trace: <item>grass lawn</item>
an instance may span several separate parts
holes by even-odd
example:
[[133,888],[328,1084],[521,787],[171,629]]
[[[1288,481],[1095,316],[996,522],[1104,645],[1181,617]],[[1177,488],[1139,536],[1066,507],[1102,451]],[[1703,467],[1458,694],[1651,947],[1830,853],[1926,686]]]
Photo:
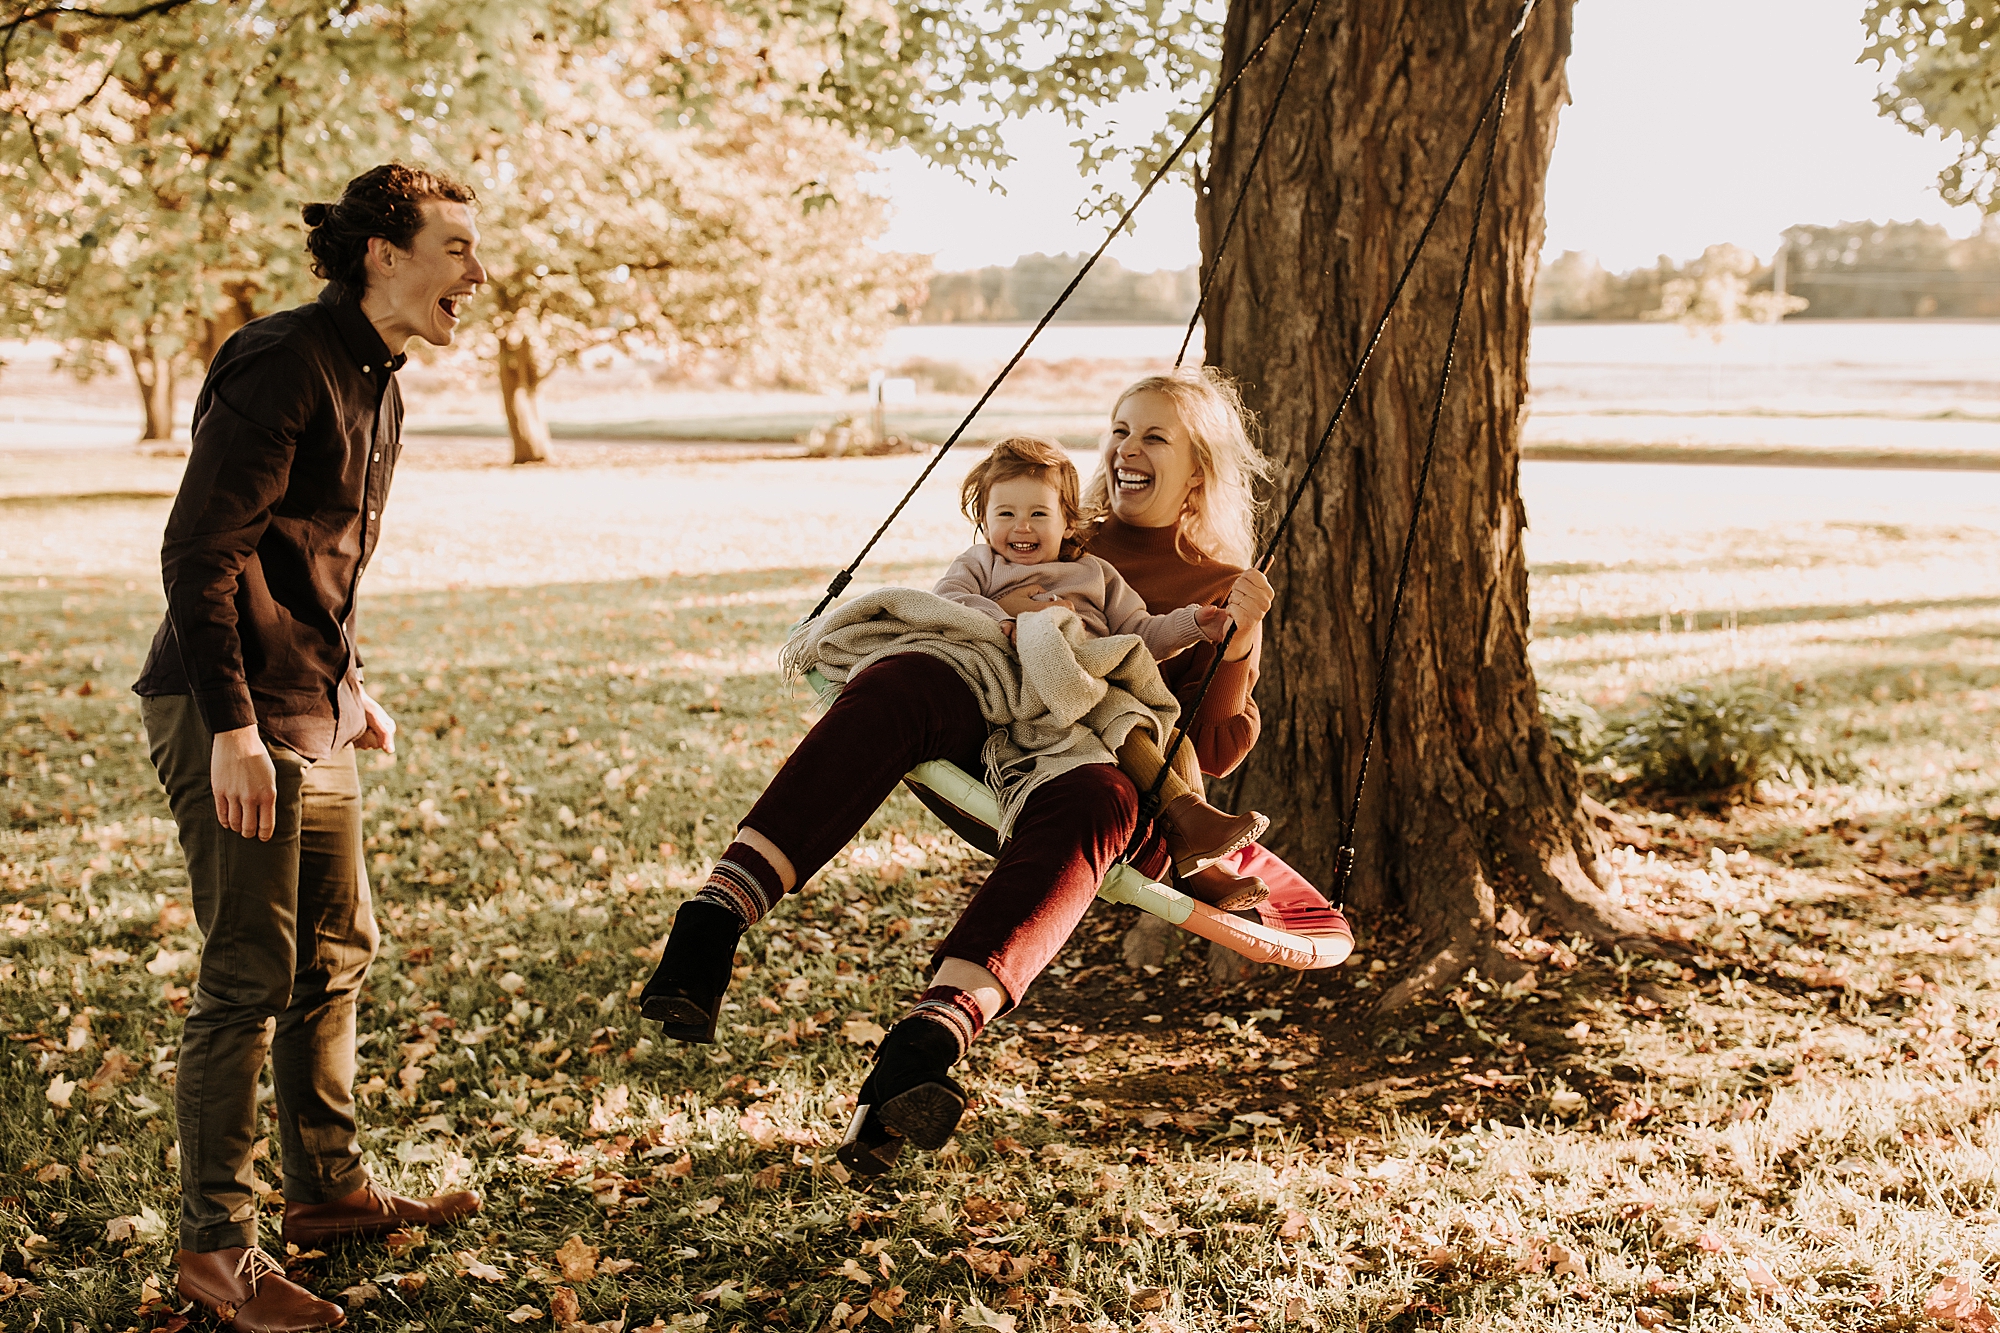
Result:
[[[488,1205],[470,1226],[291,1257],[304,1281],[347,1302],[355,1329],[621,1328],[1140,1329],[1150,1333],[1439,1328],[1918,1328],[1943,1278],[1980,1299],[2000,1272],[2000,746],[2000,486],[1985,477],[1538,465],[1528,475],[1539,674],[1617,720],[1676,682],[1754,679],[1800,700],[1843,778],[1718,810],[1650,804],[1595,776],[1647,844],[1617,851],[1630,901],[1694,944],[1698,966],[1666,966],[1543,939],[1536,988],[1506,994],[1478,979],[1380,1024],[1369,1006],[1413,946],[1393,921],[1363,921],[1357,959],[1331,974],[1263,973],[1223,988],[1194,948],[1136,977],[1119,960],[1130,911],[1100,907],[1021,1008],[992,1027],[965,1068],[979,1101],[951,1147],[864,1189],[831,1160],[873,1042],[916,992],[919,967],[986,865],[903,797],[747,944],[719,1046],[658,1041],[631,1007],[672,915],[809,720],[811,698],[774,674],[775,647],[913,460],[680,462],[613,450],[533,473],[471,466],[414,445],[361,610],[373,685],[404,726],[394,762],[363,757],[368,847],[384,942],[361,1012],[365,1146],[377,1177],[406,1193],[470,1184]],[[157,619],[158,478],[114,486],[53,454],[0,459],[0,778],[0,1327],[126,1330],[171,1322],[174,1052],[196,955],[183,870],[127,690]],[[946,468],[865,580],[926,582],[965,541]]]

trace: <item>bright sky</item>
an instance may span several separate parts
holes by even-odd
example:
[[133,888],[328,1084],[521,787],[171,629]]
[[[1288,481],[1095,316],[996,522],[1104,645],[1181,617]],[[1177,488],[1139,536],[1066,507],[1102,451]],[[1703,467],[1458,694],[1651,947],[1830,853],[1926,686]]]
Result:
[[[1548,249],[1589,250],[1615,271],[1650,264],[1660,253],[1687,259],[1717,241],[1735,241],[1767,256],[1788,224],[1867,219],[1930,220],[1963,234],[1977,228],[1976,212],[1947,209],[1932,189],[1936,174],[1953,156],[1942,141],[1917,138],[1877,115],[1872,99],[1880,77],[1873,67],[1854,63],[1861,42],[1860,0],[1578,0],[1569,72],[1574,102],[1563,114],[1547,190]],[[944,271],[1010,262],[1022,252],[1088,251],[1103,239],[1106,223],[1079,224],[1072,214],[1090,189],[1076,174],[1075,134],[1051,114],[1022,122],[1007,134],[1017,162],[999,177],[1007,192],[999,196],[900,152],[885,158],[881,181],[897,211],[883,248],[933,253]],[[1189,191],[1162,186],[1110,253],[1130,269],[1183,268],[1199,255]],[[1115,113],[1128,124],[1142,123],[1143,108],[1126,106]]]

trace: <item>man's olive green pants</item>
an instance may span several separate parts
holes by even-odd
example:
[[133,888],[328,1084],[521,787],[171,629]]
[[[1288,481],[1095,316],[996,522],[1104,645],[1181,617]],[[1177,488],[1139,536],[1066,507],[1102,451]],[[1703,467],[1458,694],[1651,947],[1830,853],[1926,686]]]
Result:
[[277,777],[276,828],[268,843],[223,829],[218,819],[209,777],[213,738],[187,695],[142,699],[142,711],[154,765],[167,792],[187,864],[193,908],[203,938],[199,973],[178,1054],[176,1096],[182,1175],[181,1248],[201,1252],[256,1244],[255,1142],[258,1080],[268,1057],[272,1065],[284,1198],[291,1202],[328,1203],[369,1183],[357,1144],[352,1088],[356,1067],[356,1000],[379,941],[363,859],[359,781],[352,746],[317,764],[280,745],[268,744]]

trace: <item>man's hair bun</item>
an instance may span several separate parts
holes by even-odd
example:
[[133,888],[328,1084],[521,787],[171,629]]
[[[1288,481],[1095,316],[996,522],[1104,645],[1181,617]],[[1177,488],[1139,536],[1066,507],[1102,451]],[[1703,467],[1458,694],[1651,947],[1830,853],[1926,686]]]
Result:
[[323,225],[331,216],[334,205],[318,202],[303,204],[301,210],[302,218],[309,227],[317,227]]

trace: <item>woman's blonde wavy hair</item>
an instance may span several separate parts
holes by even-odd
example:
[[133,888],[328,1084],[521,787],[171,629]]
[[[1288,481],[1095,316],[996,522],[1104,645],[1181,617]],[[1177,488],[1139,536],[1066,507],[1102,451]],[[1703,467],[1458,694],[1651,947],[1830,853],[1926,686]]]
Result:
[[[1241,568],[1253,564],[1257,549],[1257,522],[1264,504],[1255,494],[1254,483],[1272,476],[1273,466],[1251,440],[1256,423],[1234,382],[1220,371],[1200,366],[1144,377],[1125,388],[1114,406],[1112,417],[1135,394],[1152,391],[1168,397],[1191,441],[1199,484],[1191,490],[1180,518],[1176,540],[1211,558]],[[1110,513],[1113,440],[1108,428],[1102,443],[1098,468],[1083,491],[1083,509],[1094,514]]]

